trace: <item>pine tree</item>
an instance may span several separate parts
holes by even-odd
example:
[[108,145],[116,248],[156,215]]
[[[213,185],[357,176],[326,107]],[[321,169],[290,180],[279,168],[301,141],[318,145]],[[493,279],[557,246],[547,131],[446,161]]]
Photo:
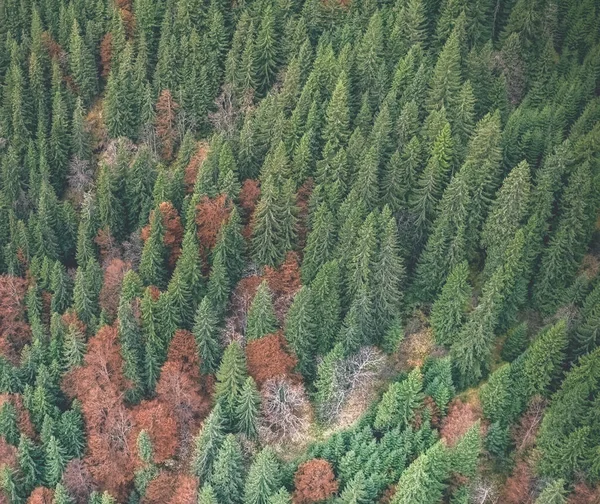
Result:
[[350,136],[349,99],[348,94],[347,83],[348,77],[343,71],[339,77],[334,91],[326,111],[326,122],[323,134],[323,140],[327,143],[328,141],[335,150],[341,147],[345,147]]
[[79,318],[87,324],[92,323],[98,315],[98,299],[102,284],[102,271],[97,262],[93,259],[89,259],[85,266],[80,266],[77,270],[74,287],[74,305]]
[[213,471],[209,479],[209,483],[212,487],[219,502],[223,504],[241,504],[243,495],[243,457],[238,443],[234,435],[228,434],[225,438],[220,448],[213,466]]
[[266,281],[264,279],[258,288],[248,311],[246,326],[246,337],[248,341],[260,338],[268,334],[275,332],[278,326],[277,320],[273,306],[271,292]]
[[204,422],[203,426],[195,441],[195,446],[192,464],[192,473],[202,481],[207,481],[211,474],[220,448],[224,439],[223,414],[220,406],[218,402]]
[[215,493],[211,485],[207,483],[208,484],[203,484],[199,490],[198,499],[198,504],[219,504],[216,497]]
[[261,399],[254,381],[252,377],[247,377],[241,390],[235,411],[236,417],[236,429],[251,439],[256,439],[258,432],[258,418]]
[[341,343],[337,343],[325,356],[318,366],[317,371],[317,376],[314,384],[315,390],[315,401],[317,404],[317,413],[321,421],[332,421],[338,413],[340,395],[343,391],[338,368],[344,356],[344,349]]
[[292,500],[290,495],[283,486],[278,492],[273,494],[269,499],[268,504],[291,504]]
[[476,475],[478,466],[478,459],[481,449],[481,436],[480,432],[481,428],[479,420],[469,428],[469,429],[458,441],[453,447],[450,456],[453,471],[470,479]]
[[314,357],[317,352],[317,325],[315,317],[315,311],[314,300],[311,288],[304,285],[296,294],[287,314],[285,322],[285,337],[298,359],[297,369],[304,376],[305,380],[309,381],[313,378],[315,369],[315,361]]
[[577,355],[582,355],[594,349],[600,344],[600,284],[598,284],[586,298],[581,311],[581,320],[576,329],[574,341],[575,351]]
[[260,451],[251,465],[246,479],[244,495],[244,504],[268,504],[269,498],[276,493],[280,485],[279,464],[272,449],[267,446]]
[[235,422],[235,408],[239,401],[239,397],[247,376],[245,355],[238,342],[234,341],[225,349],[221,363],[216,374],[217,382],[215,388],[215,398],[217,402],[221,407],[223,417],[223,421],[225,425],[233,426]]
[[193,331],[197,346],[200,360],[200,371],[205,374],[212,374],[216,371],[220,359],[221,351],[219,340],[219,331],[216,318],[209,297],[205,296],[202,300],[196,313]]
[[356,474],[346,485],[340,496],[340,504],[367,504],[370,502],[367,488],[367,482],[364,474],[362,470],[359,470]]
[[472,289],[468,282],[469,269],[467,261],[463,261],[454,267],[451,271],[442,290],[440,295],[434,303],[431,310],[430,322],[433,329],[435,339],[438,344],[449,346],[454,342],[465,320],[466,313],[470,302]]
[[143,389],[144,377],[143,367],[144,353],[144,345],[138,324],[135,318],[131,302],[120,300],[118,312],[118,318],[119,340],[121,344],[121,352],[124,362],[124,374],[132,383],[135,390],[133,394],[138,397]]
[[461,74],[460,35],[455,29],[446,42],[437,60],[430,83],[429,93],[427,99],[427,105],[430,110],[445,107],[449,112],[451,117],[454,117],[457,107],[457,103],[461,85]]

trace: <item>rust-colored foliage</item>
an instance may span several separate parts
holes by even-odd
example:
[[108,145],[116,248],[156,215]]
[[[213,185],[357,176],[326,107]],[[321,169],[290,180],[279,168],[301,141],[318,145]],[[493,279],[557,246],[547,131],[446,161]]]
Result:
[[281,376],[291,376],[294,368],[298,360],[287,352],[285,339],[281,331],[279,332],[248,342],[246,349],[248,372],[254,379],[259,386],[269,379]]
[[412,423],[416,429],[420,428],[423,418],[423,413],[428,409],[428,417],[430,418],[431,426],[435,428],[439,428],[441,423],[441,416],[440,411],[434,400],[430,396],[426,396],[423,402],[423,406],[417,411],[414,419]]
[[310,176],[298,190],[296,196],[296,203],[299,209],[298,220],[298,246],[301,251],[304,247],[306,242],[306,238],[308,230],[309,208],[309,203],[310,197],[314,188],[314,180]]
[[219,232],[222,226],[228,219],[233,208],[232,203],[224,193],[214,198],[203,197],[196,207],[196,214],[197,234],[201,249],[201,252],[205,257],[216,244]]
[[72,459],[67,465],[63,474],[62,481],[70,496],[74,499],[77,504],[87,504],[91,493],[97,489],[90,472],[84,462],[79,459]]
[[129,388],[130,384],[123,374],[123,360],[121,355],[117,327],[103,326],[94,337],[89,340],[88,349],[83,366],[76,368],[66,375],[63,381],[63,388],[68,395],[76,397],[82,402],[82,410],[87,428],[88,449],[84,460],[96,484],[121,500],[124,496],[133,476],[135,456],[135,446],[131,443],[130,438],[133,427],[132,415],[123,402],[124,392]]
[[189,448],[190,438],[197,430],[201,421],[210,411],[210,397],[212,392],[213,382],[212,377],[200,376],[200,364],[193,335],[189,331],[177,330],[170,344],[167,360],[162,368],[160,377],[156,389],[158,401],[165,406],[177,423],[179,450],[185,454]]
[[471,402],[463,402],[460,398],[456,398],[449,404],[448,415],[443,420],[440,432],[442,438],[448,446],[453,446],[473,425],[476,421],[482,419],[482,414],[479,405]]
[[17,448],[7,443],[4,437],[0,437],[0,461],[8,466],[13,469],[15,469],[18,467],[17,456]]
[[5,402],[10,402],[14,407],[16,411],[19,431],[31,439],[36,439],[36,432],[32,422],[31,421],[29,411],[24,406],[21,394],[0,394],[0,409]]
[[173,98],[169,89],[164,89],[161,93],[156,104],[156,118],[155,122],[156,130],[161,149],[161,156],[166,162],[172,159],[178,134],[176,126],[177,114],[179,106]]
[[48,54],[51,59],[60,58],[63,53],[64,55],[64,50],[54,39],[48,31],[42,32],[42,43]]
[[80,320],[74,310],[68,310],[63,314],[61,318],[63,323],[66,328],[68,328],[72,325],[75,325],[81,334],[85,334],[87,330],[87,326],[84,322]]
[[[165,232],[163,242],[168,249],[169,261],[169,266],[174,267],[181,254],[181,245],[183,234],[183,227],[178,213],[170,201],[160,203],[159,207],[162,217],[163,225]],[[149,238],[151,231],[151,225],[147,224],[141,231],[141,237],[144,242]],[[153,210],[148,218],[151,223],[153,219]]]
[[275,269],[268,266],[266,267],[264,276],[273,295],[273,303],[277,317],[282,324],[286,314],[293,300],[294,296],[301,286],[300,271],[298,257],[295,252],[288,252],[285,261],[279,268]]
[[503,489],[501,502],[508,504],[529,504],[534,502],[535,489],[533,473],[531,468],[526,461],[521,460],[516,465],[511,476],[507,479]]
[[546,400],[540,396],[536,396],[531,401],[526,411],[516,426],[512,430],[511,435],[515,444],[515,448],[518,455],[522,454],[530,448],[534,446],[536,437],[543,417],[546,404]]
[[199,141],[196,153],[192,157],[186,167],[184,177],[185,190],[188,194],[193,192],[198,172],[206,158],[209,150],[208,144],[204,141]]
[[312,459],[300,465],[295,475],[294,480],[295,487],[294,500],[294,504],[309,504],[324,501],[337,492],[338,488],[338,483],[335,478],[331,465],[328,461],[321,459]]
[[48,488],[44,487],[38,487],[33,490],[28,499],[26,504],[52,504],[54,493],[54,491]]
[[239,195],[239,203],[243,213],[243,217],[248,220],[257,205],[261,193],[259,181],[255,179],[245,179],[243,182]]
[[567,500],[568,504],[600,504],[600,488],[592,488],[584,483],[580,483],[576,485],[572,494]]
[[22,347],[30,341],[31,337],[30,329],[25,319],[25,309],[24,300],[27,290],[27,283],[25,279],[10,275],[0,275],[0,353],[14,363],[18,362],[19,357]]
[[130,268],[130,264],[123,261],[121,259],[115,258],[110,261],[105,270],[104,275],[104,282],[99,297],[99,301],[100,307],[104,310],[111,320],[115,318],[117,314],[119,299],[123,277]]
[[114,237],[112,235],[109,228],[107,227],[99,229],[94,241],[98,247],[100,256],[101,263],[105,265],[119,255],[118,244]]
[[148,486],[145,496],[141,499],[141,504],[196,504],[197,500],[197,493],[198,481],[194,477],[184,474],[179,474],[168,472],[163,470],[158,475]]
[[110,72],[111,67],[112,55],[112,33],[108,31],[103,38],[100,45],[100,55],[101,75],[103,78],[107,78]]
[[131,442],[135,443],[141,430],[146,430],[152,442],[154,458],[155,463],[161,463],[175,455],[177,447],[177,425],[168,408],[168,406],[155,399],[150,401],[144,401],[134,408],[133,412],[135,427]]

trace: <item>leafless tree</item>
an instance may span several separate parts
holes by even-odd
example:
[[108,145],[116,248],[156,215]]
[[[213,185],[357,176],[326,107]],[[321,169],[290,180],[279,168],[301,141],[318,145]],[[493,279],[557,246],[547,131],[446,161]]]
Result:
[[123,242],[123,260],[130,263],[133,269],[137,269],[139,265],[141,257],[143,246],[139,231],[137,231],[132,233],[127,240]]
[[94,171],[89,161],[81,159],[76,156],[71,159],[69,166],[69,172],[67,179],[69,188],[81,197],[83,197],[83,193],[87,192],[93,187],[94,181]]
[[497,486],[491,481],[484,478],[480,477],[473,482],[471,493],[471,502],[474,504],[496,504],[499,500],[499,494]]
[[262,406],[260,426],[261,436],[268,442],[272,442],[284,440],[294,440],[304,433],[308,425],[307,414],[307,407],[308,403],[303,385],[291,383],[289,379],[282,377],[278,377],[268,380],[262,387]]

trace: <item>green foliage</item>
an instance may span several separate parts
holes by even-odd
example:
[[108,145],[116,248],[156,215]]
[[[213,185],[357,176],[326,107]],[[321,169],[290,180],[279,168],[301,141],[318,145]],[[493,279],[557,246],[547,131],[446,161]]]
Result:
[[268,504],[269,500],[278,490],[280,483],[279,464],[275,456],[273,451],[270,447],[266,447],[259,452],[253,461],[249,469],[244,492],[244,502],[248,504]]
[[422,390],[423,388],[423,378],[419,368],[415,368],[404,381],[393,383],[384,394],[382,399],[378,406],[374,424],[374,427],[379,430],[387,430],[395,427],[406,428],[415,415],[415,410],[419,407],[424,397]]
[[272,302],[271,292],[265,279],[258,288],[248,311],[246,326],[246,338],[249,340],[257,339],[274,332],[277,328],[278,324]]

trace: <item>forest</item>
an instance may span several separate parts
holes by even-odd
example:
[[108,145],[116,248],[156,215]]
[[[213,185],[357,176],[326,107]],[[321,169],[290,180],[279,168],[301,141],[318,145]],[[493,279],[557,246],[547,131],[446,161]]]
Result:
[[0,0],[0,504],[600,504],[600,0]]

